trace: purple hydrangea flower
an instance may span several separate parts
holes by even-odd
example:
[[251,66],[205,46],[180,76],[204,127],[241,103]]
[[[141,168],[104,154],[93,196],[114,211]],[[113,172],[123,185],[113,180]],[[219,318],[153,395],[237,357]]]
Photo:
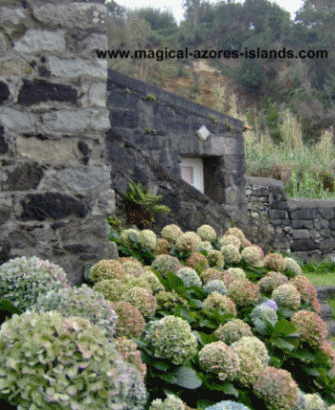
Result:
[[278,310],[278,306],[276,302],[270,299],[268,300],[264,304],[270,307],[274,310],[276,311]]

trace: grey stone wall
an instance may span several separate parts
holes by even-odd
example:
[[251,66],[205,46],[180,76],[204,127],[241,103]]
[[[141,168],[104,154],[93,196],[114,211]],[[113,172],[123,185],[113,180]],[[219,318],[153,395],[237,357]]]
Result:
[[96,58],[95,48],[107,48],[107,41],[105,32],[106,10],[101,1],[43,0],[2,0],[0,8],[0,240],[0,263],[12,257],[36,255],[57,263],[65,269],[72,283],[80,283],[84,264],[95,262],[102,258],[115,256],[112,245],[108,242],[106,234],[106,216],[115,212],[115,199],[110,179],[111,165],[107,161],[105,145],[106,132],[110,127],[106,102],[107,62]]
[[[113,70],[108,70],[108,105],[110,112],[110,122],[113,131],[146,152],[152,158],[160,163],[168,170],[180,178],[180,164],[182,156],[199,157],[203,158],[204,170],[205,194],[229,211],[234,218],[244,220],[246,213],[245,186],[244,176],[245,168],[244,145],[242,132],[243,122],[183,98],[154,86],[123,75]],[[203,142],[196,133],[204,125],[211,134]]]
[[280,181],[267,178],[246,177],[246,194],[248,206],[247,222],[251,228],[250,232],[254,241],[264,244],[264,248],[291,253],[295,253],[303,260],[310,260],[319,261],[326,257],[335,260],[335,200],[316,200],[287,198],[284,192],[284,184]]

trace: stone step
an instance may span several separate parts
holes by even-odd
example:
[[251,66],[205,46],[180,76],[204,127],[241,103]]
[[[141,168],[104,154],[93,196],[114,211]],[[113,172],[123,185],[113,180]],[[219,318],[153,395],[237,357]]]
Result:
[[335,321],[333,320],[325,320],[326,325],[327,323],[328,333],[328,337],[333,337],[335,334]]
[[321,318],[325,321],[329,320],[333,320],[334,316],[334,312],[332,307],[329,305],[325,303],[321,303],[321,309],[320,314],[319,314]]
[[335,298],[335,286],[330,286],[327,285],[323,286],[315,286],[316,290],[317,290],[318,298],[321,304],[324,301],[326,301],[328,297],[333,298]]

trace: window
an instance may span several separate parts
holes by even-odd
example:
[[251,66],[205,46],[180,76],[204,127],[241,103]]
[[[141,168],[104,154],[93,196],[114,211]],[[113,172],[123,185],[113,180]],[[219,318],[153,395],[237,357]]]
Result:
[[184,180],[195,188],[199,190],[200,192],[204,193],[204,185],[203,166],[203,162],[202,158],[197,158],[183,157],[180,166],[182,179]]

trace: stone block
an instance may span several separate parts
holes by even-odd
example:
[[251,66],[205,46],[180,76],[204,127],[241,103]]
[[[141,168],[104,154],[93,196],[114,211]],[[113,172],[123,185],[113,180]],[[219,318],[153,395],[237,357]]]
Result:
[[272,218],[277,219],[288,219],[288,213],[286,211],[282,210],[273,209],[269,209],[269,216],[272,220]]
[[0,126],[0,154],[4,154],[8,152],[9,148],[5,138],[4,127],[2,126]]
[[27,157],[33,160],[55,164],[60,164],[64,163],[69,164],[79,162],[73,149],[74,141],[68,138],[60,140],[41,140],[35,137],[27,138],[21,137],[17,137],[16,142],[16,148],[18,157]]
[[66,49],[65,34],[64,30],[51,31],[45,30],[29,29],[20,40],[16,41],[14,45],[14,49],[19,52],[30,53],[35,52],[39,52],[43,50],[50,51],[56,51],[62,53],[64,53]]
[[25,9],[21,7],[11,8],[5,7],[1,7],[0,20],[1,25],[5,23],[10,23],[16,25],[26,17],[26,11]]
[[290,216],[292,220],[299,220],[299,219],[303,220],[307,220],[314,219],[315,217],[315,208],[306,208],[302,209],[292,210],[290,212]]
[[293,229],[302,229],[300,228],[308,229],[312,229],[313,227],[313,221],[311,220],[292,220],[291,224]]
[[91,112],[91,120],[90,125],[92,129],[91,130],[104,132],[109,130],[110,128],[109,115],[107,110],[95,110]]
[[4,107],[0,113],[0,120],[5,127],[11,131],[24,132],[30,132],[32,127],[31,122],[29,115],[27,115],[18,110],[8,107]]
[[42,221],[48,218],[55,220],[65,218],[71,215],[81,218],[86,217],[88,210],[85,204],[74,197],[55,192],[45,192],[47,193],[28,194],[20,200],[20,205],[22,210],[18,218],[23,221],[35,220]]
[[102,59],[98,59],[90,60],[82,58],[66,59],[59,58],[54,56],[49,56],[49,63],[51,74],[59,77],[72,78],[76,78],[82,75],[85,75],[96,78],[107,78],[107,61]]
[[0,74],[3,76],[21,76],[26,75],[31,73],[33,69],[32,68],[28,63],[21,58],[7,58],[6,60],[0,61]]
[[119,127],[134,128],[138,126],[139,118],[139,114],[135,111],[112,111],[110,115],[110,123],[112,127]]
[[8,86],[5,82],[1,81],[0,82],[0,105],[2,105],[8,99],[10,95],[10,91]]
[[327,239],[325,240],[321,240],[320,243],[320,250],[327,251],[325,252],[330,252],[335,250],[335,240],[333,239]]
[[74,104],[77,102],[78,95],[78,91],[72,87],[65,85],[57,83],[52,83],[42,80],[35,80],[31,81],[23,79],[23,84],[21,88],[19,93],[17,103],[24,105],[30,105],[48,101],[66,102]]
[[16,167],[12,171],[10,170],[7,171],[7,177],[6,181],[2,185],[2,189],[5,191],[26,191],[32,189],[36,189],[44,174],[42,167],[38,163],[34,162],[28,163],[18,163]]
[[329,227],[329,221],[324,219],[318,220],[320,219],[315,219],[314,221],[314,225],[316,229],[325,229]]
[[42,120],[45,127],[50,131],[62,132],[67,133],[77,133],[86,131],[90,125],[90,117],[91,112],[88,110],[58,110],[51,113],[47,113],[42,115]]
[[89,98],[90,104],[91,106],[106,107],[107,94],[106,89],[106,84],[105,82],[102,82],[98,83],[93,83],[90,88],[89,93]]
[[310,251],[319,249],[319,247],[312,239],[308,239],[302,238],[303,239],[297,238],[293,240],[291,247],[291,251],[294,252],[299,252]]
[[49,27],[60,27],[87,29],[94,29],[97,31],[104,31],[107,15],[105,6],[103,5],[91,3],[82,3],[76,2],[69,4],[48,4],[37,6],[33,6],[33,16],[40,22]]
[[329,220],[334,218],[334,209],[322,207],[321,206],[318,210],[319,214],[323,217],[322,218]]
[[296,239],[306,239],[310,238],[311,234],[309,230],[300,229],[296,229],[294,230],[293,231],[293,238]]

